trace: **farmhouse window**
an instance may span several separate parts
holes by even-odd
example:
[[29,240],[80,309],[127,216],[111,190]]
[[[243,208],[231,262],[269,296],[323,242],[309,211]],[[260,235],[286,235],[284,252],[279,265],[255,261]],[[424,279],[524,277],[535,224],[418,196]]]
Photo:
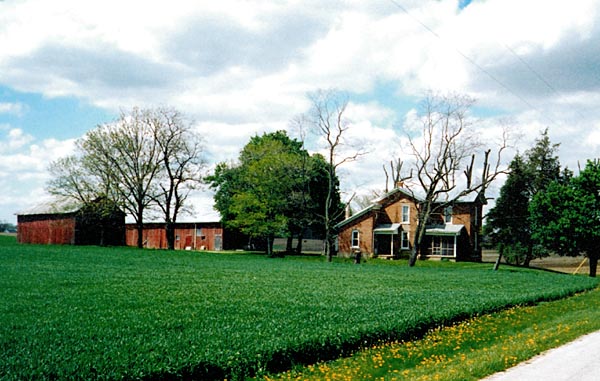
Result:
[[409,233],[406,231],[401,231],[401,249],[409,249]]
[[452,257],[456,256],[455,255],[456,236],[451,237],[445,236],[433,236],[431,241],[432,243],[431,251],[432,255]]
[[359,238],[359,232],[358,230],[354,230],[352,231],[351,242],[351,247],[354,248],[359,248],[359,243],[360,245]]
[[452,207],[446,207],[444,210],[444,222],[447,223],[452,223]]
[[401,220],[403,224],[411,223],[410,222],[410,206],[408,205],[402,205],[402,213]]

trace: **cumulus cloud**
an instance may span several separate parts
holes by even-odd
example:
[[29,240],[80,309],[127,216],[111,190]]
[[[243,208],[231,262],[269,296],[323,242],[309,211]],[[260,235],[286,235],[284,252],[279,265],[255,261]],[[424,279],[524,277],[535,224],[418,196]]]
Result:
[[5,150],[11,151],[22,147],[34,140],[34,137],[28,134],[25,134],[22,130],[17,128],[14,128],[9,130],[7,135],[6,142],[4,146]]
[[47,168],[51,161],[68,154],[74,150],[74,140],[61,141],[54,139],[47,139],[39,142],[32,136],[17,128],[0,130],[0,189],[3,189],[3,196],[0,202],[0,219],[11,220],[10,216],[30,205],[41,197],[44,193],[44,189],[48,176]]
[[[372,153],[345,167],[345,188],[378,187],[385,180],[381,166],[400,153],[407,133],[417,133],[415,100],[428,90],[466,93],[476,97],[482,134],[493,138],[498,132],[499,118],[508,116],[524,136],[514,150],[525,150],[546,126],[553,141],[561,142],[560,154],[571,164],[580,156],[600,156],[598,138],[600,87],[597,72],[600,3],[594,0],[540,3],[532,0],[490,0],[459,3],[455,0],[386,2],[258,1],[181,2],[175,3],[108,0],[94,5],[70,0],[58,0],[50,2],[32,1],[0,1],[0,85],[49,97],[72,97],[108,110],[128,109],[132,106],[172,105],[189,114],[206,141],[209,157],[216,162],[234,158],[253,134],[289,128],[290,120],[310,107],[305,94],[320,88],[334,88],[352,94],[347,116],[354,128],[348,139],[362,142]],[[1,120],[0,176],[13,176],[9,168],[18,168],[33,177],[43,177],[44,155],[51,157],[68,150],[68,142],[40,141],[23,126]],[[22,117],[30,106],[5,99],[0,100],[0,116]],[[382,99],[381,88],[386,87],[386,96],[394,99]]]
[[17,102],[16,103],[12,102],[0,102],[0,114],[10,114],[20,116],[25,111],[26,107],[24,104]]

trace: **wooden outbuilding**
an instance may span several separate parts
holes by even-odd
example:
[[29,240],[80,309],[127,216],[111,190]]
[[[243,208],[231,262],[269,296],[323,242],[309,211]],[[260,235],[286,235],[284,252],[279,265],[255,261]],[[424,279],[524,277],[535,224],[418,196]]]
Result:
[[[220,222],[186,222],[175,224],[175,250],[201,250],[218,251],[223,250],[224,229]],[[163,249],[167,249],[167,243],[165,223],[144,223],[143,236],[144,248]],[[137,246],[137,241],[138,233],[136,224],[126,224],[126,244],[129,246]]]
[[125,214],[115,206],[108,203],[104,200],[97,200],[88,205],[68,199],[53,199],[17,213],[17,239],[18,243],[73,245],[104,245],[119,246],[125,244]]

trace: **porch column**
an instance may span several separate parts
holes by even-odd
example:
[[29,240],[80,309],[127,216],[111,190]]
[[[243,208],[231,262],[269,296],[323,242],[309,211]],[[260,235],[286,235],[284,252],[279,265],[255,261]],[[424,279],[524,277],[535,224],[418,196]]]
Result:
[[453,254],[454,258],[458,257],[457,256],[457,237],[458,236],[454,235],[454,239]]

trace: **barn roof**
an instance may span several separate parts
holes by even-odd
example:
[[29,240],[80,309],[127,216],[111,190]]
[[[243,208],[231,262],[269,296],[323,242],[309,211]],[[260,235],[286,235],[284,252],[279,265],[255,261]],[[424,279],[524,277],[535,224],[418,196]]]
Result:
[[52,198],[19,212],[15,214],[20,215],[37,215],[60,214],[68,214],[76,212],[82,207],[82,204],[72,199],[64,198]]

